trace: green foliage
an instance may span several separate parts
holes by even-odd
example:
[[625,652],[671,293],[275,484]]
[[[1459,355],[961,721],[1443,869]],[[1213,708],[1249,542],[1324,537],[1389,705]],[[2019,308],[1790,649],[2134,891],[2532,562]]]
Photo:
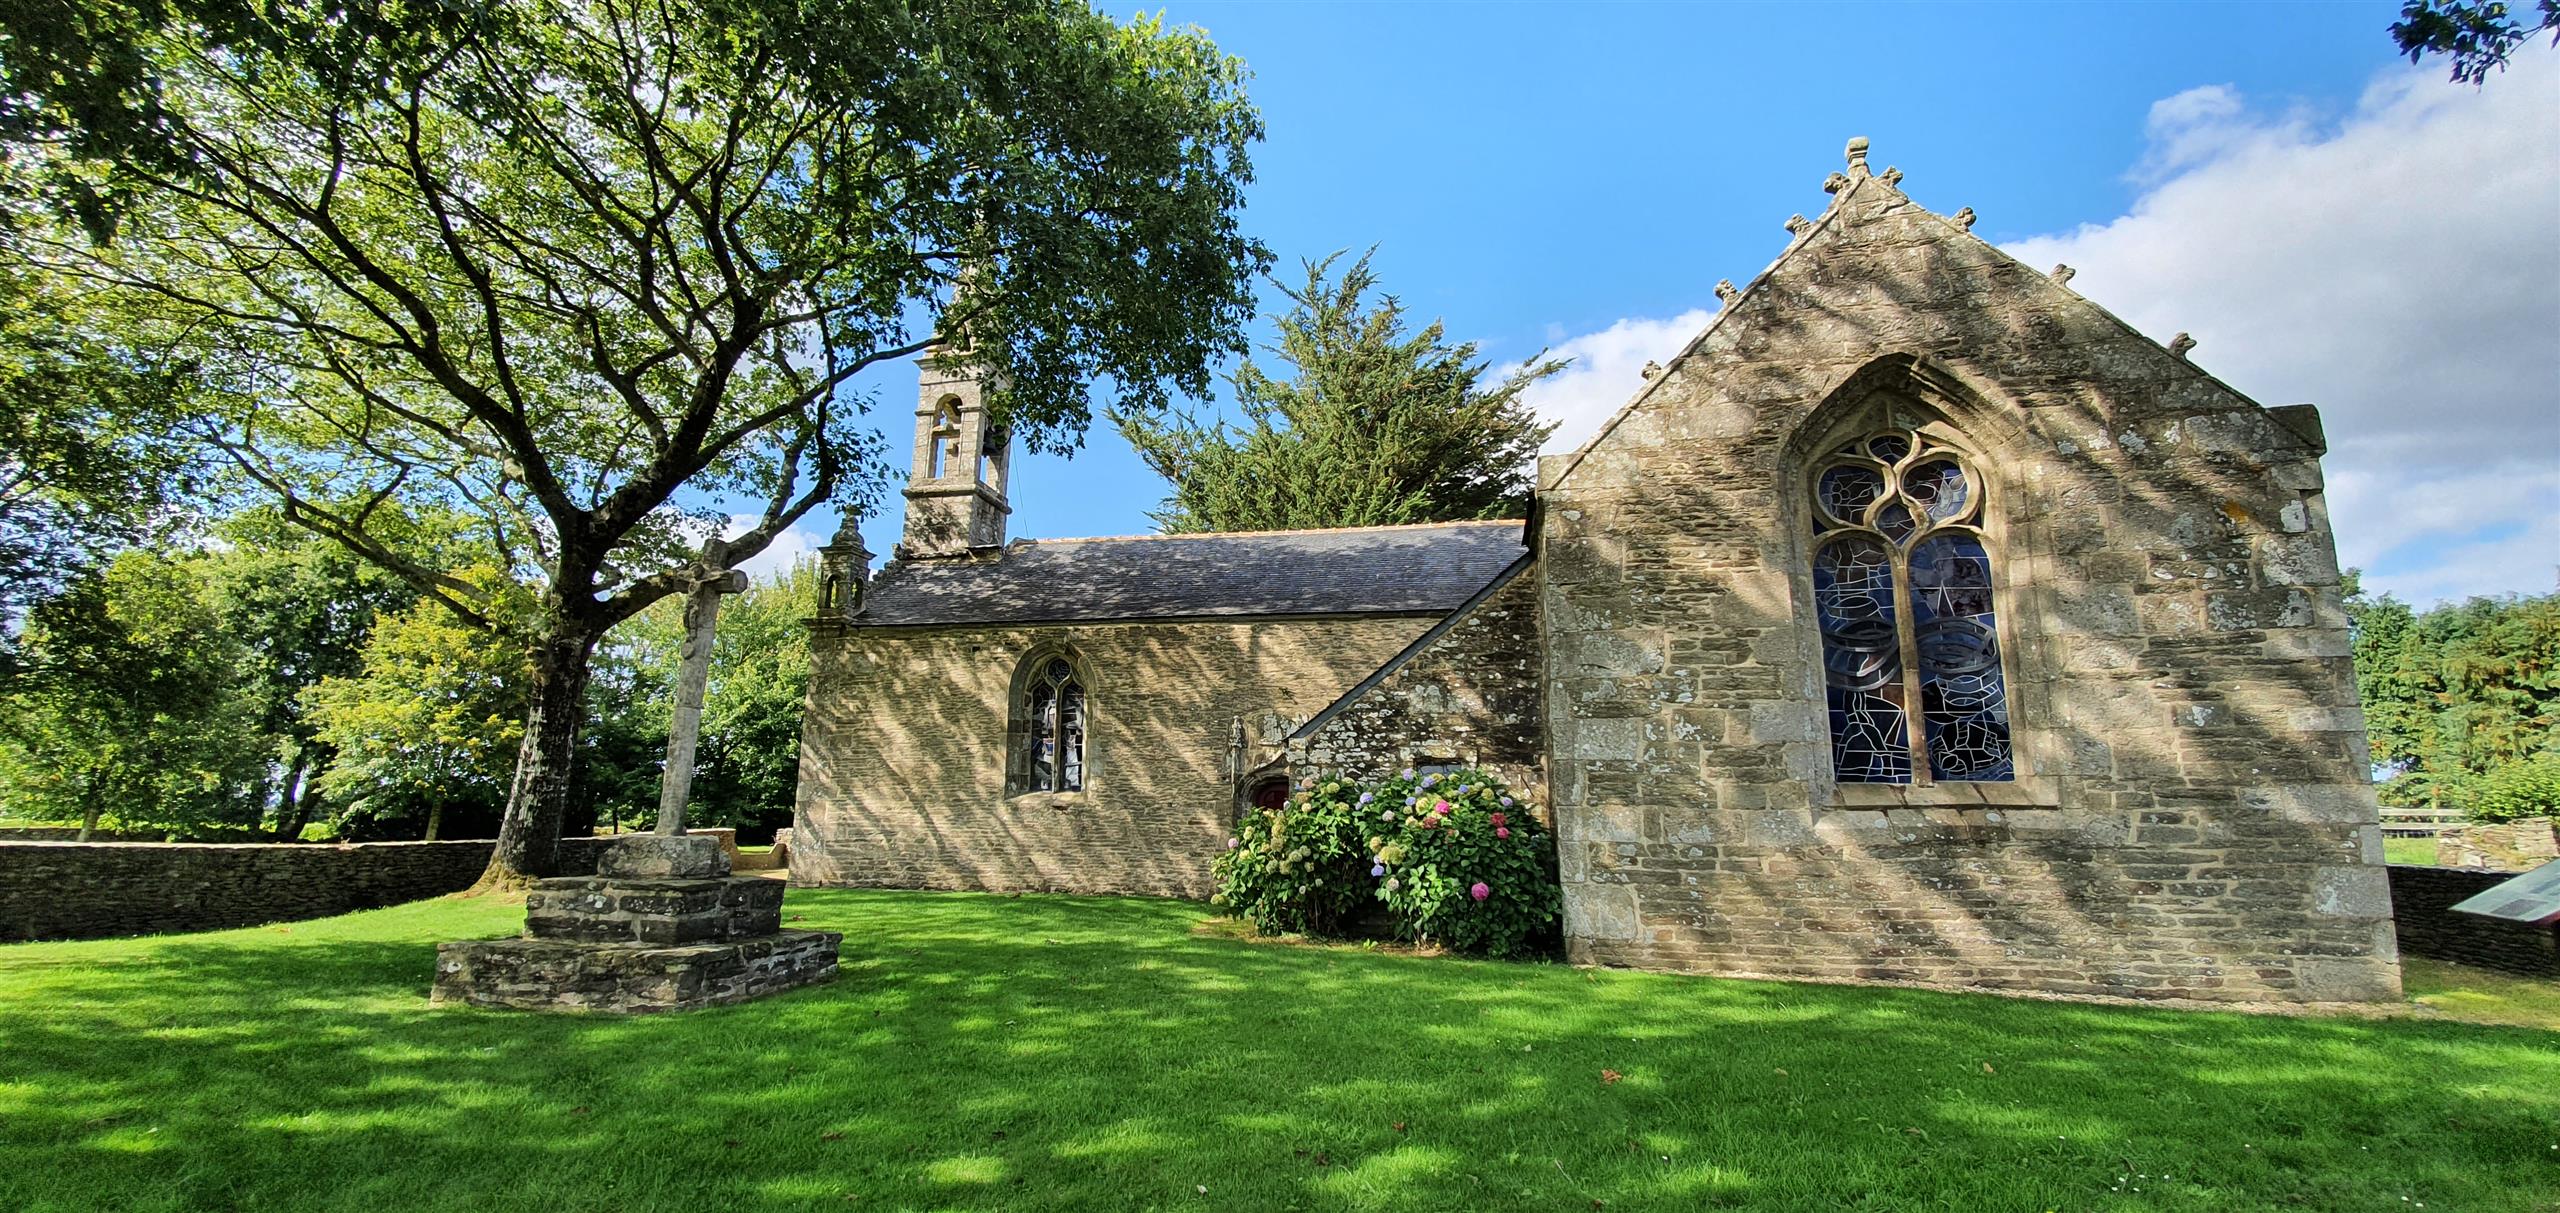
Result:
[[2560,751],[2546,751],[2524,760],[2499,766],[2478,779],[2466,808],[2467,816],[2479,821],[2500,822],[2532,817],[2560,817]]
[[242,655],[218,615],[203,601],[191,563],[130,550],[35,607],[24,634],[30,669],[0,700],[0,812],[39,820],[80,820],[85,826],[184,832],[257,825],[261,808],[253,794],[266,758],[252,710],[230,691]]
[[1561,919],[1561,899],[1554,840],[1530,809],[1517,803],[1498,778],[1472,768],[1386,780],[1372,789],[1383,821],[1373,844],[1379,869],[1378,892],[1406,936],[1470,954],[1507,958],[1550,950]]
[[464,837],[485,836],[503,805],[522,732],[530,676],[524,649],[492,641],[484,632],[463,625],[438,604],[422,603],[378,620],[361,654],[361,673],[324,678],[302,694],[302,706],[333,755],[318,785],[337,807],[334,824],[343,835],[453,837],[441,828],[451,812]]
[[1491,388],[1480,386],[1488,369],[1473,342],[1450,344],[1439,320],[1408,335],[1401,303],[1392,295],[1373,306],[1364,301],[1377,282],[1366,253],[1334,280],[1327,279],[1339,255],[1307,264],[1304,287],[1281,287],[1295,306],[1277,322],[1282,340],[1273,350],[1293,370],[1290,379],[1276,379],[1248,357],[1232,383],[1250,428],[1231,432],[1223,421],[1204,427],[1194,416],[1125,415],[1119,421],[1123,434],[1174,491],[1152,516],[1169,533],[1369,526],[1516,516],[1526,505],[1535,453],[1554,425],[1540,422],[1521,397],[1529,385],[1564,368],[1565,362],[1535,357]]
[[129,544],[157,536],[167,528],[170,502],[184,495],[182,448],[167,440],[168,428],[187,390],[180,371],[125,361],[84,329],[81,301],[61,284],[12,267],[0,269],[0,687],[17,673],[16,637],[28,610]]
[[2451,57],[2451,77],[2455,82],[2481,85],[2491,70],[2503,71],[2514,48],[2529,38],[2546,30],[2553,31],[2554,46],[2560,46],[2560,0],[2534,0],[2535,24],[2527,26],[2513,16],[2508,5],[2500,0],[2405,0],[2400,19],[2388,27],[2396,45],[2415,64],[2431,53]]
[[1476,769],[1417,775],[1411,771],[1366,787],[1335,777],[1301,783],[1282,809],[1250,811],[1213,869],[1220,891],[1213,900],[1266,933],[1343,934],[1370,904],[1383,902],[1400,936],[1464,953],[1505,958],[1551,950],[1562,912],[1553,838],[1530,808],[1517,804],[1497,778]]
[[1371,902],[1375,885],[1365,871],[1363,808],[1369,799],[1347,781],[1329,779],[1299,786],[1282,808],[1247,812],[1226,852],[1213,861],[1213,874],[1219,890],[1212,899],[1266,934],[1297,933],[1328,936],[1338,934]]
[[2560,595],[2471,600],[2417,612],[2389,597],[2369,599],[2350,585],[2349,605],[2358,685],[2384,803],[2458,809],[2478,816],[2493,783],[2501,789],[2499,804],[2512,804],[2534,784],[2531,774],[2503,774],[2560,753]]

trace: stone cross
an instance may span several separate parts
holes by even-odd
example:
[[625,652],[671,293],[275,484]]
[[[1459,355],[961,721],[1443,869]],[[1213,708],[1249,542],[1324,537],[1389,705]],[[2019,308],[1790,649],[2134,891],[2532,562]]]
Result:
[[682,835],[684,808],[689,800],[720,595],[745,591],[749,580],[741,570],[716,568],[726,559],[714,559],[717,549],[707,549],[686,598],[682,617],[685,631],[676,690],[676,697],[655,832],[660,835]]

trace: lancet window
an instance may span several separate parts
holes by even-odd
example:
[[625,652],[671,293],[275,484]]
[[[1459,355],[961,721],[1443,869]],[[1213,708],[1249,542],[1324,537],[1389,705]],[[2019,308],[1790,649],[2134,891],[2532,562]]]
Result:
[[1074,792],[1083,790],[1086,770],[1087,712],[1086,692],[1071,663],[1062,655],[1034,656],[1015,705],[1016,752],[1013,764],[1017,792]]

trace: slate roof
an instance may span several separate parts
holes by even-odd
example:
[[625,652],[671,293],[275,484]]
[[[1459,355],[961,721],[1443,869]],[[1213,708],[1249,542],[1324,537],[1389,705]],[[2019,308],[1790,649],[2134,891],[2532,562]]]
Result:
[[868,627],[1119,620],[1159,618],[1445,612],[1455,609],[1525,555],[1523,521],[1506,520],[1324,530],[1016,541],[995,557],[893,561],[874,579],[851,625]]

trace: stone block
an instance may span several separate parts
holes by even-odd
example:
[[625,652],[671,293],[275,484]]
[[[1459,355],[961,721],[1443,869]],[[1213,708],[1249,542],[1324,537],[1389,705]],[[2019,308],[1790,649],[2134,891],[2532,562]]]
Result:
[[2319,867],[2314,876],[2314,913],[2337,917],[2367,919],[2387,919],[2392,915],[2387,873],[2383,867],[2358,864]]
[[597,859],[597,875],[633,879],[712,879],[729,876],[731,867],[728,854],[716,837],[691,834],[633,834],[614,839]]
[[755,876],[707,880],[643,880],[595,877],[538,880],[527,896],[527,932],[535,938],[607,942],[674,944],[735,939],[779,930],[784,884]]
[[656,1013],[733,1003],[831,979],[837,975],[841,934],[793,929],[744,939],[665,946],[645,944],[604,944],[552,939],[523,939],[449,942],[439,946],[431,1004],[617,1014]]

